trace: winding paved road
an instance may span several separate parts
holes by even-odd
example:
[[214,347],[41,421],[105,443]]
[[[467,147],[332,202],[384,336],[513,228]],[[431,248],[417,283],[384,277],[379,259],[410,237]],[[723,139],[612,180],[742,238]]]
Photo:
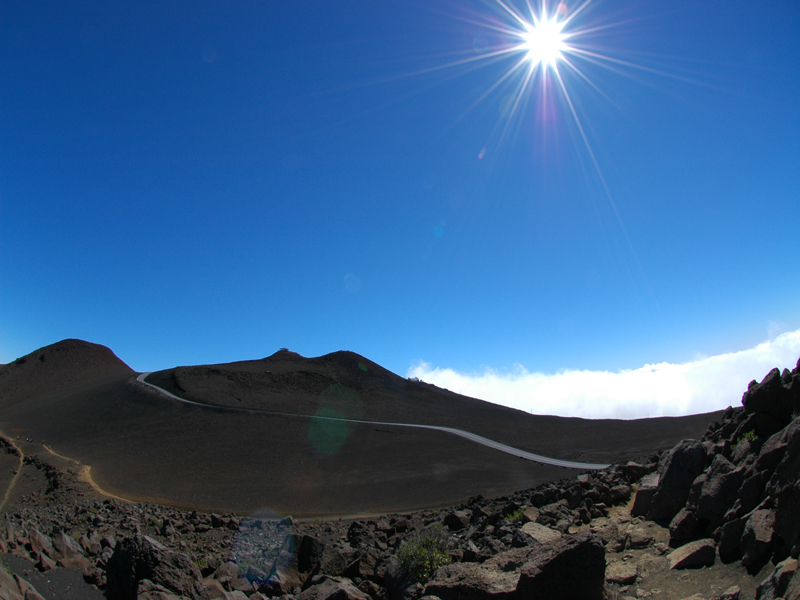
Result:
[[141,373],[136,379],[138,382],[175,401],[206,408],[253,414],[267,414],[311,419],[311,418],[400,427],[407,427],[440,431],[461,437],[478,444],[518,457],[543,464],[582,470],[601,470],[611,465],[604,464],[576,462],[552,458],[521,450],[475,434],[470,432],[448,427],[418,424],[383,422],[320,416],[253,409],[217,406],[193,401],[182,398],[146,381],[146,377],[152,372]]

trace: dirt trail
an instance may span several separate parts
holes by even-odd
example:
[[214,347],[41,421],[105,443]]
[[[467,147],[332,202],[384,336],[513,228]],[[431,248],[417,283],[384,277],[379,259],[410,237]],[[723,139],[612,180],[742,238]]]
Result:
[[42,444],[43,448],[49,453],[54,456],[72,463],[80,467],[80,473],[78,476],[78,480],[89,485],[98,493],[104,496],[127,502],[132,502],[131,500],[111,493],[101,488],[93,479],[91,475],[91,466],[82,464],[79,460],[65,456],[56,452],[46,444]]
[[0,432],[0,439],[5,446],[8,453],[17,455],[19,459],[19,463],[6,491],[3,498],[2,503],[0,503],[0,511],[2,511],[6,504],[21,474],[25,456],[23,451],[14,443],[13,439]]

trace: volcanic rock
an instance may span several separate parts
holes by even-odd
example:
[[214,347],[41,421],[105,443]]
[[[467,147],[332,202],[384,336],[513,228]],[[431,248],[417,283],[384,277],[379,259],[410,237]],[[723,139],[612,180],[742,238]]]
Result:
[[653,497],[658,488],[659,478],[659,473],[651,473],[642,478],[639,485],[631,512],[631,516],[642,516],[646,515]]
[[716,549],[713,540],[709,539],[702,539],[685,545],[671,552],[667,557],[670,563],[670,569],[693,569],[713,565],[715,561]]
[[559,539],[564,535],[558,531],[537,523],[526,523],[521,529],[521,531],[530,536],[532,539],[541,544],[549,543]]
[[669,545],[674,548],[682,546],[695,539],[700,529],[700,525],[693,510],[684,507],[672,520],[669,525],[670,537]]
[[798,560],[790,558],[778,564],[772,574],[757,587],[756,594],[756,600],[775,600],[784,598],[790,582],[798,571]]
[[740,543],[740,549],[742,553],[742,564],[748,566],[759,563],[772,549],[774,537],[775,514],[773,510],[765,509],[754,511],[747,521],[744,530]]
[[323,576],[320,580],[297,596],[297,600],[371,600],[371,597],[354,586],[352,582],[344,578]]
[[588,530],[573,536],[566,536],[550,544],[541,546],[528,563],[524,565],[520,574],[517,590],[521,598],[537,598],[541,600],[568,598],[576,600],[602,600],[605,575],[605,549],[601,540]]
[[606,581],[620,585],[626,585],[635,582],[637,575],[637,567],[635,563],[619,561],[608,565],[606,569],[605,576]]
[[702,486],[695,516],[698,521],[706,521],[708,530],[713,531],[717,526],[725,512],[731,507],[736,499],[744,478],[745,471],[742,467],[737,468],[722,455],[716,455],[713,459],[711,465],[706,474],[706,480]]
[[651,520],[671,520],[685,504],[693,481],[704,469],[705,453],[701,444],[694,440],[684,440],[668,452],[663,464],[663,470],[660,474],[658,487],[651,501],[646,517]]
[[520,577],[518,572],[504,572],[474,563],[456,563],[439,568],[424,590],[424,595],[432,595],[444,600],[513,600],[517,598],[517,585]]
[[201,573],[196,564],[191,561],[187,555],[169,551],[160,543],[146,536],[137,536],[124,538],[117,543],[113,554],[108,563],[106,571],[107,581],[107,597],[111,600],[134,600],[139,592],[140,581],[147,580],[179,595],[189,596],[193,600],[205,600],[206,596],[201,581]]

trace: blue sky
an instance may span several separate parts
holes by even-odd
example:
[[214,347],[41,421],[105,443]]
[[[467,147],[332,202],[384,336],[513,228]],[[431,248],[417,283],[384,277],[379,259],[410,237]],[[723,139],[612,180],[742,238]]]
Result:
[[[526,71],[518,22],[494,0],[348,2],[30,2],[0,4],[0,363],[70,336],[107,345],[136,370],[260,358],[284,346],[310,357],[342,349],[354,350],[398,373],[435,377],[446,369],[474,382],[491,373],[514,379],[522,370],[551,376],[572,371],[621,373],[655,364],[681,364],[745,351],[800,329],[800,241],[796,224],[800,179],[800,6],[795,2],[618,0],[565,3],[567,49],[555,63],[574,112],[550,67],[537,66],[529,86],[518,90]],[[794,366],[800,347],[792,336],[781,338],[780,368]],[[736,367],[746,380],[764,376],[762,363]],[[526,4],[509,2],[506,7],[530,21]],[[520,69],[494,86],[520,60]]]

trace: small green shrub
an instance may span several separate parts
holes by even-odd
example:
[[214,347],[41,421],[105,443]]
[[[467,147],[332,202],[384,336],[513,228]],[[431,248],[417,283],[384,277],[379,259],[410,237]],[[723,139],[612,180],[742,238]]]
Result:
[[754,441],[758,439],[758,437],[754,430],[746,432],[741,436],[734,442],[731,447],[731,451],[733,452],[742,440]]
[[424,535],[406,542],[398,549],[397,557],[403,570],[421,583],[427,582],[436,570],[440,567],[450,564],[451,560],[446,550],[446,542],[443,543],[441,536]]
[[525,510],[524,506],[507,515],[506,519],[509,523],[513,523],[519,521],[523,518]]
[[204,557],[200,557],[196,562],[197,566],[202,569],[208,567],[208,562],[206,558]]

